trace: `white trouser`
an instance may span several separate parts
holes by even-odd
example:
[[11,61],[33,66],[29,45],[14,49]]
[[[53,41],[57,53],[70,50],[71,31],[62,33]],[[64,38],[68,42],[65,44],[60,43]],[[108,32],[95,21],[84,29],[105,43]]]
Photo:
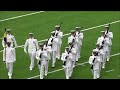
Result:
[[56,58],[60,59],[60,56],[61,44],[58,44],[56,55]]
[[69,79],[71,75],[71,67],[66,67],[66,79]]
[[56,60],[56,51],[53,51],[52,54],[52,65],[55,66]]
[[78,58],[80,58],[81,54],[80,56],[81,53],[81,49],[82,45],[78,44]]
[[6,67],[8,70],[8,76],[11,77],[13,72],[13,62],[6,62]]
[[43,79],[44,78],[44,74],[47,75],[48,71],[48,60],[43,60],[45,61],[41,61],[41,65],[38,64],[39,69],[40,73],[40,79]]
[[79,57],[78,51],[79,53],[78,47],[76,50],[75,61],[78,61]]
[[111,44],[109,47],[108,58],[110,59],[111,48]]
[[[4,55],[6,55],[4,51],[3,54],[3,61],[6,61],[6,56]],[[14,59],[16,62],[16,50],[14,53]],[[4,49],[5,51],[5,48]]]
[[99,62],[99,66],[97,78],[101,77],[100,76],[101,70],[101,62]]
[[72,76],[73,68],[70,66],[65,66],[64,70],[65,70],[66,79],[68,79]]
[[72,64],[71,64],[73,68],[75,67],[76,59],[76,55],[73,55],[73,57]]
[[93,70],[93,75],[94,73],[93,78],[93,79],[97,79],[99,75],[99,70],[97,69],[98,70]]
[[103,58],[103,66],[105,66],[107,57],[108,55],[108,51],[104,51]]
[[31,63],[29,67],[30,68],[34,68],[34,65],[36,52],[29,52],[29,56],[30,56]]

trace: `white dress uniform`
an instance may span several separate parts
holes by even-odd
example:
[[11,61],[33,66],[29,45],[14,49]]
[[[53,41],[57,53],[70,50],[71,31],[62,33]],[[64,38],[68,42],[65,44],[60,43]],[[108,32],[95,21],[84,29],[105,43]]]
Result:
[[97,41],[97,44],[101,46],[104,45],[102,43],[104,39],[104,37],[102,36],[100,36]]
[[[108,32],[108,34],[107,34],[109,38],[110,43],[109,48],[108,58],[107,60],[108,62],[110,58],[111,48],[112,44],[113,34],[112,32]],[[105,32],[107,32],[106,30]]]
[[6,63],[6,67],[8,70],[8,75],[10,80],[12,78],[13,68],[13,62],[17,61],[16,60],[15,55],[15,49],[11,47],[7,47],[5,52],[5,47],[3,53],[5,53],[3,61],[7,62]]
[[[72,63],[73,56],[72,53],[69,53],[69,54],[66,52],[62,54],[61,59],[63,62],[66,62],[66,65],[64,67],[66,78],[67,79],[69,79],[72,75],[73,70]],[[68,56],[67,58],[65,57]]]
[[71,54],[72,52],[73,57],[72,62],[72,66],[74,69],[76,60],[76,54],[77,52],[75,47],[73,45],[72,50],[71,47],[69,47],[69,51],[71,48]]
[[[78,46],[77,45],[78,41],[78,37],[74,37],[72,34],[69,38],[68,36],[68,44],[71,43],[73,43],[73,38],[74,40],[74,47],[76,52],[74,57],[76,62],[77,60],[78,62]],[[75,62],[74,61],[74,63],[75,63]]]
[[[49,59],[50,61],[51,59],[51,52],[52,54],[51,46],[46,45],[48,46],[44,45],[43,48],[44,50],[45,48],[47,52],[47,56],[48,56],[47,58],[48,62],[47,60],[46,64],[47,62],[46,67],[45,71],[46,70],[45,72],[48,73]],[[46,73],[45,75],[47,75]]]
[[103,54],[104,52],[103,57],[103,67],[101,68],[105,68],[105,64],[107,59],[109,55],[109,48],[110,42],[108,37],[106,37],[104,41],[105,41],[103,45]]
[[[7,42],[11,42],[11,47],[17,47],[17,44],[14,36],[10,34],[11,35],[7,34]],[[3,48],[5,48],[5,45],[4,40],[3,38],[2,43]],[[14,54],[14,59],[16,59],[16,53],[14,53],[15,55]],[[3,60],[5,60],[4,56],[4,52],[3,55]]]
[[60,59],[60,53],[62,42],[63,32],[59,31],[56,30],[56,33],[58,33],[58,37],[57,35],[58,41],[58,47],[57,51],[56,58]]
[[[92,66],[93,65],[92,71],[93,75],[93,79],[95,79],[99,78],[99,65],[100,59],[96,56],[93,55],[89,57],[89,64]],[[94,62],[93,63],[94,58],[96,58]]]
[[98,54],[97,58],[99,59],[98,66],[99,66],[97,78],[99,78],[100,77],[101,67],[103,54],[103,50],[102,49],[100,50],[97,48],[96,48],[92,50],[98,52]]
[[26,40],[24,48],[24,52],[27,53],[27,48],[28,46],[28,51],[31,61],[31,63],[29,67],[31,71],[34,67],[34,61],[36,52],[38,49],[38,43],[37,39],[31,38],[30,38]]
[[[40,79],[43,79],[45,74],[46,77],[48,73],[48,54],[46,53],[49,53],[45,50],[41,51],[43,50],[39,49],[36,54],[36,58],[38,61],[38,65],[40,73]],[[40,56],[41,54],[41,58]]]
[[76,36],[78,37],[78,45],[77,43],[78,49],[77,48],[78,52],[78,58],[82,57],[80,56],[81,52],[81,50],[83,38],[84,37],[82,32],[78,33],[80,32],[76,32]]
[[[58,48],[58,44],[59,42],[57,37],[51,37],[48,42],[48,45],[52,44],[52,49],[51,47],[52,51],[52,67],[55,67],[56,60],[56,56]],[[50,41],[53,40],[53,42]]]
[[68,45],[70,42],[71,44],[74,38],[75,40],[75,38],[72,34],[69,38],[68,36]]

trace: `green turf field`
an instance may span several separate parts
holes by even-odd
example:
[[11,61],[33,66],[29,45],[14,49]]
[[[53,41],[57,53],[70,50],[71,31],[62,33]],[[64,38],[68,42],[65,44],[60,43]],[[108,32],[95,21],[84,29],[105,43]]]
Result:
[[[83,29],[85,29],[116,21],[120,20],[120,16],[120,12],[114,11],[73,11],[47,11],[45,12],[44,12],[32,15],[14,19],[0,22],[0,38],[3,37],[4,29],[5,28],[10,28],[12,29],[12,33],[15,37],[18,45],[23,45],[28,37],[28,32],[33,32],[38,41],[49,38],[50,36],[50,32],[54,30],[54,26],[58,23],[59,25],[62,20],[63,22],[61,29],[62,30],[64,34],[66,34],[70,32],[70,30],[75,29],[76,26],[83,26]],[[88,59],[91,54],[92,50],[95,46],[97,39],[100,35],[100,31],[104,30],[104,26],[92,29],[83,32],[84,34],[83,44],[81,54],[81,58],[77,64],[76,62],[76,66],[73,72],[72,79],[91,79],[93,78],[92,73],[91,73],[89,64],[87,63]],[[120,79],[120,29],[120,21],[119,22],[112,24],[111,23],[110,30],[113,32],[114,36],[113,41],[112,50],[111,54],[112,56],[109,62],[106,63],[106,68],[102,70],[100,79]],[[37,63],[33,71],[29,71],[29,67],[30,61],[29,56],[24,53],[23,48],[17,48],[16,50],[17,60],[15,64],[14,63],[14,68],[13,79],[25,79],[33,77],[33,79],[39,79],[39,73]],[[49,67],[49,73],[47,77],[44,78],[47,79],[65,79],[65,74],[63,69],[62,68],[62,61],[57,61],[56,63],[56,67],[54,68],[51,67],[51,62],[50,60]],[[35,11],[4,11],[0,11],[0,20],[2,20],[13,17],[30,13],[32,13]],[[7,72],[6,68],[5,70],[5,65],[2,60],[2,52],[0,52],[0,79],[8,79]],[[62,53],[67,45],[67,39],[69,35],[65,35],[67,36],[64,36],[62,40],[63,40],[62,49],[61,51]],[[0,45],[0,51],[3,49],[1,44]],[[114,55],[117,54],[119,55]],[[0,41],[1,42],[1,38]]]

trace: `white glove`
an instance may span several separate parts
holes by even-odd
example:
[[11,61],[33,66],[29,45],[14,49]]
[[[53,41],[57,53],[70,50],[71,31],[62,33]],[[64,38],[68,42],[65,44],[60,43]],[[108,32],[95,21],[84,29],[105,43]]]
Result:
[[14,47],[17,48],[18,48],[18,46]]
[[27,55],[27,51],[25,50],[24,51]]

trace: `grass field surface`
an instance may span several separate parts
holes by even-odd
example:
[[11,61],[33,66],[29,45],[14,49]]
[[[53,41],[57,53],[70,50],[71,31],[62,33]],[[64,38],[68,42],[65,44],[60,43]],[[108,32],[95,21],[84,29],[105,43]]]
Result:
[[[64,34],[70,33],[70,29],[71,30],[75,29],[76,26],[83,26],[83,29],[91,28],[94,27],[99,26],[101,27],[99,27],[92,29],[88,29],[87,31],[83,31],[84,35],[83,43],[80,60],[75,64],[77,65],[75,68],[71,79],[92,79],[93,77],[90,69],[90,65],[87,63],[90,55],[91,55],[92,50],[95,46],[95,44],[98,38],[101,34],[102,33],[99,32],[104,30],[104,26],[99,25],[101,25],[113,22],[120,20],[120,12],[114,11],[46,11],[44,12],[35,14],[27,16],[0,22],[0,38],[3,38],[4,28],[10,28],[12,29],[12,33],[15,37],[18,45],[24,45],[25,42],[28,37],[28,32],[33,32],[36,39],[37,37],[38,41],[49,38],[50,36],[51,31],[53,31],[56,24],[60,24],[62,20],[63,22],[61,29],[62,30]],[[111,55],[112,55],[116,55],[110,58],[110,61],[106,63],[106,68],[102,70],[100,79],[120,79],[119,75],[120,75],[120,25],[120,21],[113,24],[111,24],[110,29],[113,33],[114,35],[112,48]],[[34,64],[36,64],[34,69],[32,70],[34,71],[29,71],[29,67],[30,61],[29,56],[25,54],[23,48],[17,48],[16,51],[17,62],[14,64],[13,75],[13,79],[29,79],[27,78],[39,79],[39,72],[37,64],[37,62]],[[54,68],[51,67],[51,60],[49,63],[49,73],[47,77],[44,78],[47,79],[65,79],[65,74],[63,69],[62,68],[62,61],[57,61],[56,63],[56,67]],[[5,19],[14,17],[31,13],[33,13],[36,11],[0,11],[0,20],[4,20]],[[0,52],[0,79],[8,79],[7,72],[5,68],[5,64],[3,63],[2,56],[2,52]],[[61,50],[61,53],[64,52],[65,47],[69,45],[67,45],[68,36],[70,35],[67,35],[62,38],[63,42]],[[0,51],[3,50],[2,45],[1,43],[0,46]],[[114,54],[119,54],[117,55]]]

